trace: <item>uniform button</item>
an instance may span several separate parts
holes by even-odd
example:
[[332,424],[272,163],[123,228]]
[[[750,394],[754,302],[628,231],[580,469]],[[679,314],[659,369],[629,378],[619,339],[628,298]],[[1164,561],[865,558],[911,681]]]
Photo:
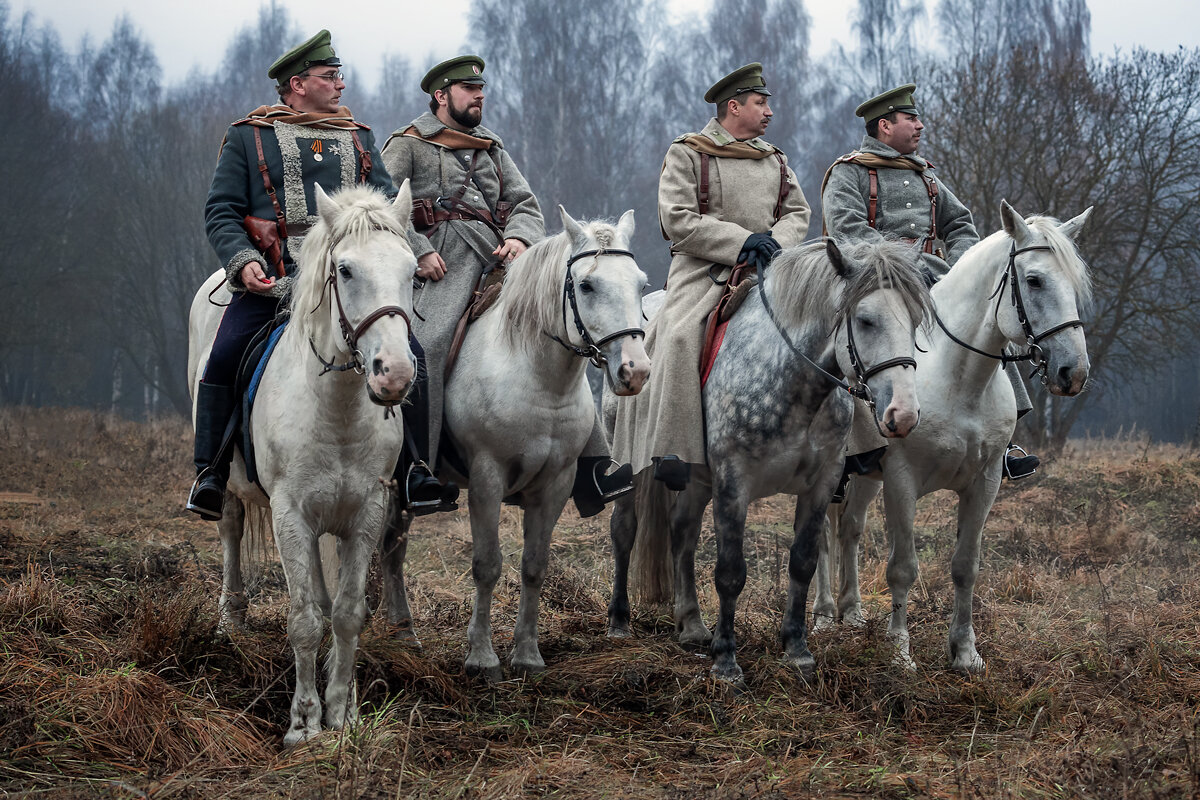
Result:
[[909,185],[910,181],[909,180],[905,180],[903,183],[904,187],[905,186]]
[[477,195],[473,198],[477,201],[479,201],[480,200],[480,196]]
[[471,156],[469,155],[465,155],[464,158],[466,161],[470,161],[471,160]]
[[906,204],[906,208],[911,208],[912,206],[911,202],[907,203]]
[[915,223],[910,223],[910,228],[915,228]]

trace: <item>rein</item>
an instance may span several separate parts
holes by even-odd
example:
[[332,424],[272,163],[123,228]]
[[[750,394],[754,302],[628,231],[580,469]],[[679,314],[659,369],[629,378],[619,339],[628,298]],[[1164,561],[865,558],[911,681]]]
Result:
[[543,333],[577,356],[590,360],[593,365],[601,369],[606,366],[607,360],[600,349],[605,344],[626,335],[646,335],[643,328],[631,328],[619,330],[608,334],[597,340],[593,338],[582,321],[577,302],[571,266],[580,259],[593,256],[597,258],[607,255],[624,256],[634,259],[634,254],[628,250],[600,248],[581,252],[571,256],[567,262],[563,293],[563,328],[568,329],[566,315],[566,304],[570,306],[573,314],[575,327],[585,346],[576,346],[550,333]]
[[769,318],[784,341],[792,352],[799,356],[819,373],[852,396],[864,401],[876,412],[876,405],[874,396],[867,382],[870,378],[887,369],[896,366],[912,366],[915,371],[917,365],[915,359],[903,356],[889,359],[864,370],[854,338],[850,315],[846,315],[847,348],[851,364],[855,373],[853,385],[823,369],[796,346],[778,320],[770,304],[764,284],[760,284],[759,291],[760,298]]
[[[401,307],[394,305],[383,306],[370,313],[356,326],[351,323],[344,309],[340,294],[336,263],[333,256],[333,250],[340,241],[332,243],[329,248],[329,273],[320,297],[325,298],[325,288],[331,288],[338,312],[340,330],[344,340],[351,352],[351,358],[346,364],[336,365],[334,361],[325,359],[317,350],[313,341],[309,339],[310,347],[323,367],[318,377],[330,372],[344,372],[352,369],[360,375],[366,374],[361,352],[357,348],[357,341],[369,327],[381,318],[399,316],[405,321],[407,327],[411,331],[411,322],[407,312]],[[320,304],[309,312],[314,314]]]
[[1014,241],[1011,245],[1008,263],[995,290],[987,299],[996,298],[996,313],[998,314],[1005,282],[1011,283],[1011,303],[1017,311],[1018,319],[1026,336],[1027,352],[1010,356],[1006,354],[995,355],[978,349],[960,339],[950,332],[935,310],[935,319],[942,330],[953,342],[972,352],[1000,362],[1002,369],[1010,363],[1031,362],[1043,385],[1048,384],[1047,362],[1038,343],[1065,329],[1085,326],[1080,318],[1069,320],[1049,328],[1039,334],[1035,334],[1024,305],[1015,264],[1016,255],[1032,251],[1053,251],[1052,247],[1045,245],[1030,246],[1018,249]]

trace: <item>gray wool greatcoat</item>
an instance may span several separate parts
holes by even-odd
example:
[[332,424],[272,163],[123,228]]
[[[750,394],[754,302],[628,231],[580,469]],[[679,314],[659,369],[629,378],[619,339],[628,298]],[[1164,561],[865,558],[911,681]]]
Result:
[[[895,168],[877,168],[877,190],[876,228],[868,226],[869,179],[867,167],[852,163],[840,163],[833,166],[822,196],[823,217],[828,235],[837,241],[857,242],[879,239],[885,236],[921,240],[929,235],[931,214],[929,193],[918,172]],[[941,180],[931,175],[938,185],[937,208],[937,238],[944,246],[945,260],[933,254],[922,253],[923,262],[935,279],[941,277],[979,238],[971,213]],[[862,410],[855,415],[855,425],[846,449],[849,454],[864,453],[888,444],[869,423],[870,411]],[[921,165],[929,164],[924,158],[914,153],[905,156],[872,136],[865,135],[858,150],[889,158],[907,158]],[[1028,394],[1014,365],[1010,364],[1006,371],[1013,386],[1019,408],[1028,410],[1030,406]],[[861,401],[856,401],[856,408],[867,409]]]
[[[777,218],[774,214],[781,182],[780,164],[774,155],[759,159],[709,158],[709,213],[699,214],[700,155],[679,138],[669,147],[660,179],[658,204],[660,225],[671,242],[672,257],[664,303],[658,315],[647,325],[646,348],[652,359],[651,381],[638,396],[619,398],[612,456],[618,463],[630,462],[635,474],[650,465],[652,456],[675,455],[687,463],[706,464],[706,451],[699,366],[707,317],[719,300],[723,289],[709,277],[709,265],[718,265],[713,274],[724,282],[728,277],[748,236],[770,230],[783,248],[800,244],[806,235],[811,212],[792,169],[785,169],[790,189]],[[713,118],[700,133],[722,146],[737,141]],[[776,149],[758,137],[747,143],[759,150]]]
[[[513,207],[503,234],[531,245],[545,235],[544,220],[537,199],[498,136],[480,125],[467,133],[494,142],[490,150],[454,150],[404,134],[408,124],[391,134],[381,151],[384,164],[397,186],[408,178],[413,199],[453,196],[466,179],[471,157],[480,159],[462,201],[493,213],[499,200],[508,201]],[[425,352],[429,394],[431,463],[435,465],[442,419],[444,366],[455,328],[470,299],[483,270],[499,243],[494,232],[482,222],[471,220],[451,220],[441,223],[430,237],[410,230],[410,242],[418,258],[436,250],[446,263],[446,275],[439,281],[427,280],[414,296],[414,333]],[[447,126],[427,111],[410,124],[424,137],[434,136]],[[501,194],[498,167],[503,173],[503,190]]]

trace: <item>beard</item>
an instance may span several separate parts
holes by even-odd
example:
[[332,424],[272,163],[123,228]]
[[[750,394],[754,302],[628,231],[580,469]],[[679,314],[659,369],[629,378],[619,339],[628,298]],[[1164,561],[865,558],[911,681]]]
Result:
[[482,113],[481,107],[468,106],[463,108],[458,108],[452,102],[448,104],[449,115],[454,121],[465,128],[473,128],[479,125],[481,121]]

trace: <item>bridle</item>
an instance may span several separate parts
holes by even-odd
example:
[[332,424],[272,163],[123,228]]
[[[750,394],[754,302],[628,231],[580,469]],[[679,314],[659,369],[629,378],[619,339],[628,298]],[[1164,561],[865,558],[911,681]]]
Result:
[[[411,321],[405,309],[395,305],[382,306],[369,314],[356,326],[352,324],[347,315],[340,297],[337,265],[332,252],[341,239],[329,246],[329,272],[321,294],[323,302],[326,290],[331,288],[338,313],[338,320],[342,336],[351,353],[351,359],[345,364],[337,365],[331,360],[327,360],[321,356],[310,337],[309,341],[311,350],[324,367],[318,376],[331,372],[342,372],[353,369],[359,375],[366,373],[362,355],[357,346],[357,342],[369,327],[383,317],[393,317],[399,315],[405,322],[411,332]],[[320,307],[319,303],[310,313],[314,312]]]
[[574,263],[586,257],[619,256],[634,258],[634,254],[628,250],[599,248],[580,252],[570,257],[567,261],[563,292],[563,328],[567,331],[566,306],[570,306],[577,332],[584,343],[583,347],[576,346],[552,334],[543,332],[549,337],[577,356],[588,359],[598,368],[605,368],[607,360],[600,348],[607,343],[627,335],[646,335],[643,328],[627,328],[610,333],[598,339],[594,339],[584,324],[577,303],[574,280],[571,267]]
[[1052,247],[1045,245],[1028,246],[1018,249],[1014,240],[1010,247],[1008,263],[995,290],[987,299],[996,298],[995,314],[998,314],[1006,281],[1011,284],[1011,302],[1017,313],[1018,320],[1026,337],[1027,351],[1016,355],[995,355],[978,349],[963,341],[950,332],[935,311],[935,320],[948,337],[957,344],[975,353],[1001,362],[1002,369],[1006,364],[1027,361],[1032,363],[1043,385],[1048,384],[1047,363],[1039,343],[1049,337],[1065,329],[1085,326],[1080,318],[1072,319],[1051,327],[1039,334],[1035,334],[1024,305],[1015,264],[1016,255],[1032,251],[1053,251]]
[[863,360],[854,340],[852,320],[852,314],[847,313],[845,319],[847,335],[847,349],[854,376],[853,384],[826,371],[799,349],[792,341],[777,319],[771,306],[764,285],[759,285],[759,296],[768,316],[791,351],[799,356],[819,373],[853,396],[866,402],[871,408],[873,412],[877,411],[873,393],[868,384],[869,379],[887,369],[897,366],[910,366],[915,370],[917,365],[914,358],[906,356],[894,357],[864,369]]

